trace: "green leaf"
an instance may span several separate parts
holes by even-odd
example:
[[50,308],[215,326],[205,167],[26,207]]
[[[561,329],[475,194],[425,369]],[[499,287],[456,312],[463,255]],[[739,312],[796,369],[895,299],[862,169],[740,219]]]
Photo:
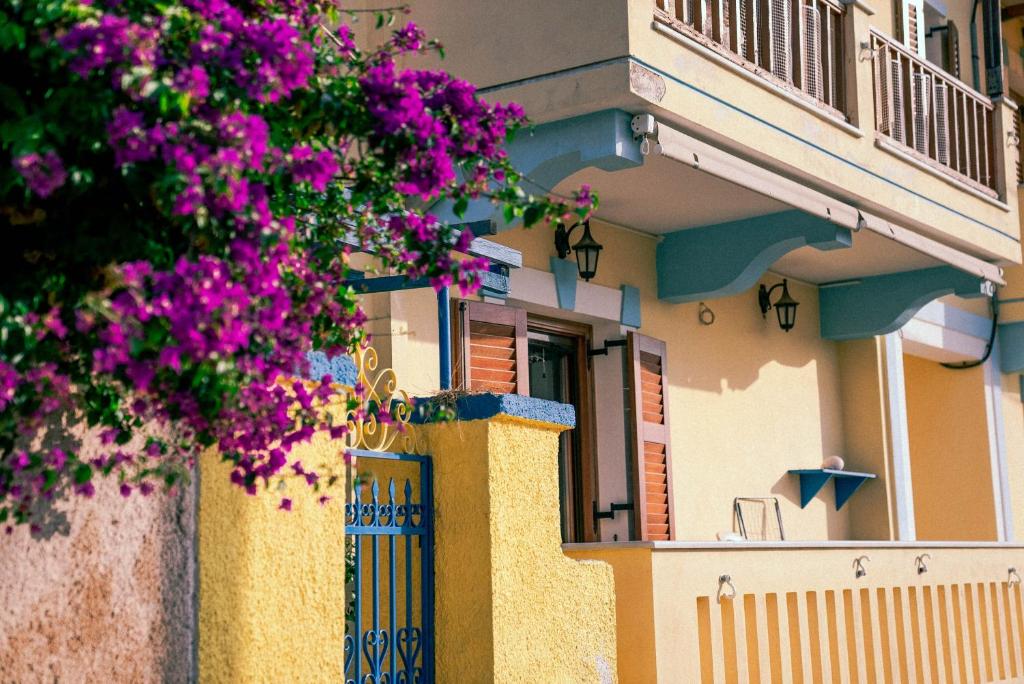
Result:
[[458,218],[463,218],[468,207],[468,198],[464,196],[460,196],[453,206],[453,211]]
[[93,469],[88,464],[82,463],[75,468],[73,477],[76,484],[84,484],[89,482],[93,476]]
[[525,209],[523,217],[525,226],[529,227],[537,223],[542,218],[544,213],[542,207],[535,205],[531,205]]

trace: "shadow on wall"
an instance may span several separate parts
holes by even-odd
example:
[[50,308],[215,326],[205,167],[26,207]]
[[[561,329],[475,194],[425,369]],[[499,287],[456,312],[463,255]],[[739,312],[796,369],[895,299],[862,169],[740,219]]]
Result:
[[[31,536],[27,527],[18,527],[9,535],[0,536],[0,596],[4,597],[4,610],[0,612],[0,681],[27,681],[186,682],[194,680],[194,489],[180,486],[174,495],[121,498],[116,481],[99,479],[94,498],[58,499],[39,510],[40,530]],[[54,424],[44,444],[78,449],[88,459],[105,452],[97,435],[77,425]]]

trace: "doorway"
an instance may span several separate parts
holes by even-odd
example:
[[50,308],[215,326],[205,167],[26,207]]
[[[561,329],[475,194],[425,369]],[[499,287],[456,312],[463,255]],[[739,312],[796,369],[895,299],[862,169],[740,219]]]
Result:
[[591,335],[589,326],[561,321],[529,318],[528,323],[529,386],[532,397],[573,405],[576,415],[576,427],[560,433],[558,461],[561,529],[563,542],[581,542],[594,540],[593,502],[597,499],[591,402],[591,384],[587,352]]

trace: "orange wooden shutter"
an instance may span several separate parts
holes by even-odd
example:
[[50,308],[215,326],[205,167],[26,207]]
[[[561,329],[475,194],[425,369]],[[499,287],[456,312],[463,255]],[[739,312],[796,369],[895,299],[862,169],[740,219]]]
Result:
[[636,457],[634,471],[634,500],[636,527],[641,540],[667,540],[673,538],[671,464],[668,414],[665,395],[666,381],[666,347],[665,342],[634,333],[628,335],[629,373],[633,441]]
[[463,388],[470,391],[529,395],[529,387],[527,327],[525,310],[507,306],[468,301],[460,301],[461,341],[459,359],[462,370]]

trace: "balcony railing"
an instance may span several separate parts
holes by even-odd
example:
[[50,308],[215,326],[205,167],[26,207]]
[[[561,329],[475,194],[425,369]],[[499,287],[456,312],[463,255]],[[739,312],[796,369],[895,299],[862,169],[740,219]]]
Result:
[[570,557],[603,560],[614,567],[617,594],[620,672],[643,672],[649,680],[710,684],[771,681],[838,682],[958,682],[1019,681],[1024,675],[1024,599],[1018,571],[1024,547],[979,543],[845,543],[821,544],[792,542],[776,544],[689,544],[683,543],[566,545]]
[[831,0],[655,0],[655,18],[792,93],[844,118],[843,59],[843,30],[844,6]]
[[872,29],[870,45],[874,62],[873,69],[876,131],[885,136],[900,150],[944,172],[953,174],[960,180],[976,186],[992,196],[996,194],[992,140],[993,102],[954,77],[925,61],[891,38]]

